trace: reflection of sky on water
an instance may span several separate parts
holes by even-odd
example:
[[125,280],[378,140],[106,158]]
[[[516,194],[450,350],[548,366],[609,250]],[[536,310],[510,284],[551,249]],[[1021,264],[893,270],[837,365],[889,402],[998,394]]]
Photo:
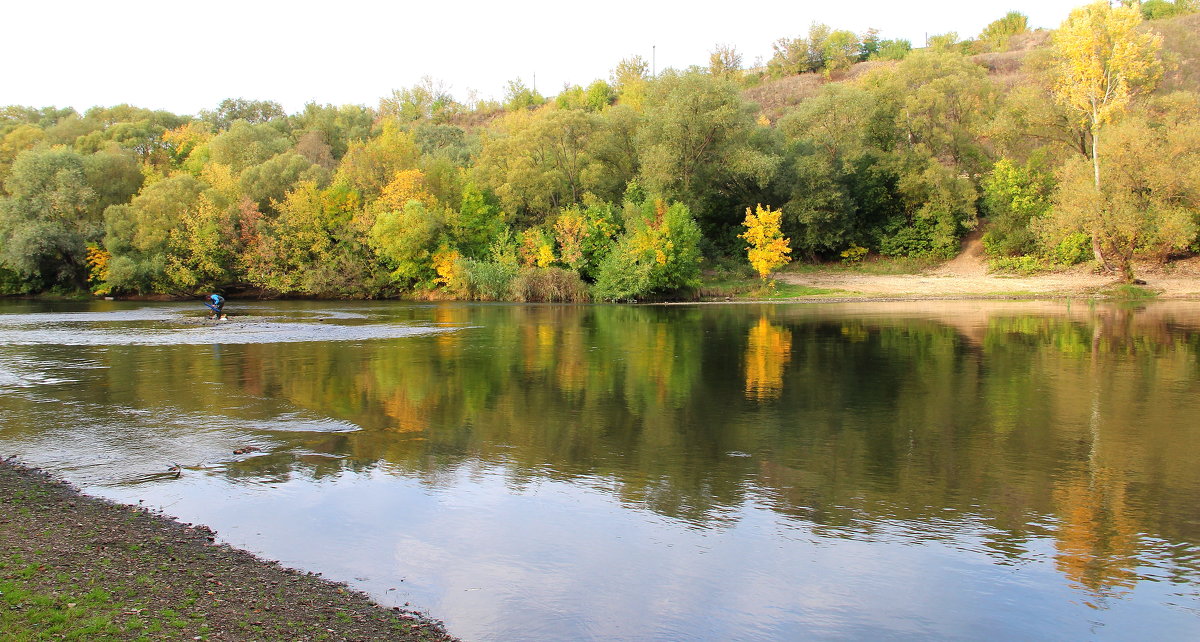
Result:
[[[969,516],[928,524],[929,533],[914,539],[919,522],[881,523],[869,540],[818,535],[806,523],[782,517],[750,501],[739,508],[736,522],[719,529],[703,529],[616,503],[608,493],[578,484],[544,480],[515,491],[503,470],[463,469],[434,488],[379,470],[313,482],[300,479],[273,485],[232,487],[218,478],[192,478],[187,481],[134,488],[95,487],[92,491],[129,503],[144,499],[187,521],[212,524],[223,540],[293,565],[349,581],[389,606],[410,602],[446,619],[451,630],[465,639],[792,639],[828,637],[859,639],[1034,639],[1044,636],[1048,622],[1064,638],[1136,639],[1144,624],[1138,600],[1113,601],[1104,613],[1103,624],[1093,628],[1094,613],[1055,571],[1053,539],[1037,539],[1025,561],[999,573],[983,542],[991,529]],[[1198,629],[1194,614],[1181,609],[1155,615],[1160,638],[1184,640]],[[1170,601],[1171,584],[1139,584],[1140,597]]]

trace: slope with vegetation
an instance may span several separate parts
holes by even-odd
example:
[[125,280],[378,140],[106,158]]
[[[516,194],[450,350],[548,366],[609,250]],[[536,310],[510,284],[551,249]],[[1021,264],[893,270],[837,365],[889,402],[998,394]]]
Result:
[[745,69],[736,48],[716,47],[707,66],[652,74],[638,56],[619,62],[609,79],[567,88],[549,100],[517,80],[510,83],[503,103],[460,104],[432,79],[384,98],[376,108],[311,104],[289,116],[275,102],[232,99],[194,117],[123,105],[86,111],[12,106],[0,109],[0,293],[88,290],[98,293],[183,295],[212,290],[332,297],[420,297],[533,300],[618,300],[694,293],[702,265],[744,260],[743,212],[773,210],[796,259],[857,261],[866,255],[949,258],[965,234],[987,221],[983,242],[994,268],[1030,270],[1089,261],[1131,279],[1134,256],[1166,261],[1196,252],[1200,198],[1200,78],[1195,0],[1153,0],[1114,8],[1104,1],[1078,8],[1056,32],[1031,31],[1024,15],[1009,12],[966,41],[951,33],[931,37],[927,47],[813,24],[804,35],[777,40],[771,60],[757,69]]

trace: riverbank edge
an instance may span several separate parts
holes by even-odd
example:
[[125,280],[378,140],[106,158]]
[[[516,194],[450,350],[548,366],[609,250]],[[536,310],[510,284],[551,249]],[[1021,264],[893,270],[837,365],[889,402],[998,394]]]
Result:
[[7,640],[71,639],[322,640],[453,640],[441,623],[413,610],[381,607],[361,592],[311,573],[291,569],[215,540],[215,532],[203,525],[187,524],[143,507],[121,504],[86,494],[64,480],[12,458],[0,459],[0,636]]

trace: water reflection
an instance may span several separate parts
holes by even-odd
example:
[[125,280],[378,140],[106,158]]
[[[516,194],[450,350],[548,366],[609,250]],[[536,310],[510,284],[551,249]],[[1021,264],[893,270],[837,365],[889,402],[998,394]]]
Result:
[[771,324],[764,313],[757,324],[750,329],[746,343],[745,390],[747,398],[760,401],[779,398],[783,388],[783,372],[791,356],[791,330]]
[[[121,339],[67,348],[46,342],[2,346],[0,440],[17,452],[110,486],[152,472],[164,461],[187,459],[204,478],[253,487],[274,485],[311,498],[305,514],[262,505],[279,522],[312,520],[313,511],[341,512],[317,498],[349,486],[366,496],[400,494],[421,505],[433,530],[401,519],[414,505],[398,503],[386,516],[336,515],[340,538],[380,538],[375,548],[356,540],[362,556],[328,561],[326,547],[298,542],[285,555],[353,569],[387,548],[406,551],[400,568],[425,578],[424,599],[461,634],[502,637],[531,619],[552,618],[542,637],[718,637],[717,631],[765,637],[890,635],[1075,637],[1100,619],[1115,632],[1127,621],[1155,619],[1165,633],[1192,628],[1200,567],[1200,478],[1191,453],[1200,451],[1200,305],[1158,303],[1139,310],[1053,303],[924,303],[918,305],[601,307],[347,304],[322,317],[340,341],[141,345],[125,340],[142,320],[124,320],[105,332]],[[930,574],[959,586],[980,586],[978,601],[959,595],[957,607],[997,621],[977,631],[949,616],[939,602],[884,609],[900,588]],[[498,610],[447,592],[496,581],[516,576]],[[647,618],[632,631],[604,628],[593,602],[606,600],[619,616]],[[616,598],[652,592],[677,607],[666,615]],[[737,603],[742,615],[712,613],[700,587]],[[414,480],[418,488],[469,510],[434,506],[394,480]],[[302,303],[263,309],[291,321],[313,314]],[[635,556],[645,568],[620,570],[620,587],[606,574],[621,556]],[[741,563],[740,577],[756,587],[736,596],[721,586]],[[1044,602],[1060,610],[1032,623],[1014,615]],[[371,334],[383,326],[443,330],[435,334]],[[229,454],[243,444],[262,449],[246,457]],[[1074,602],[1104,615],[1073,614]],[[530,597],[554,604],[552,615]]]

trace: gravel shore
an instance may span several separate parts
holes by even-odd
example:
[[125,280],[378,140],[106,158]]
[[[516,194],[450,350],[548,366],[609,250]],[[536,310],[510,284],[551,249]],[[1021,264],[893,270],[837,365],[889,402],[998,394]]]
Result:
[[117,504],[81,494],[76,488],[11,459],[0,461],[0,640],[78,639],[110,640],[452,640],[440,623],[417,613],[377,606],[366,595],[315,575],[293,570],[214,541],[214,533],[206,527],[182,523],[141,508]]

